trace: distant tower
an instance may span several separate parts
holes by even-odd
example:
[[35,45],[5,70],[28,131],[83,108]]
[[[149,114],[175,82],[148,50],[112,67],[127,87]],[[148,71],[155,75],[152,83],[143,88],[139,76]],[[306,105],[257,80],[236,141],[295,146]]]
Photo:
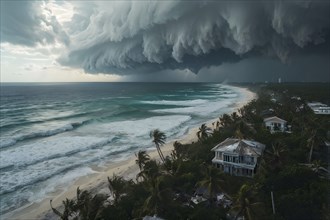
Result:
[[281,79],[279,76],[278,81],[279,85],[280,84],[282,80]]

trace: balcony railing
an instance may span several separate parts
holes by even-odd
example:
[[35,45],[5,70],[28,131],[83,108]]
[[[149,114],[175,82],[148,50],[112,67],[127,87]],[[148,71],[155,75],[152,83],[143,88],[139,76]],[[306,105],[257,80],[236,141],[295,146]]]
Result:
[[245,161],[237,161],[237,162],[235,161],[231,161],[223,160],[223,157],[214,157],[213,161],[214,160],[219,160],[223,162],[231,163],[242,164],[251,165],[255,165],[256,163],[257,162]]

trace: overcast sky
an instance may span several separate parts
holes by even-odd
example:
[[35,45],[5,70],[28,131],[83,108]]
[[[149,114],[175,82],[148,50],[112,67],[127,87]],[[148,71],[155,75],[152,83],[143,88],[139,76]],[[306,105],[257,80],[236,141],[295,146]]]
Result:
[[294,1],[257,0],[251,1],[139,1],[58,1],[54,0],[46,1],[1,1],[1,82],[121,81],[185,81],[190,82],[221,81],[237,82],[276,81],[280,78],[284,81],[330,81],[330,0]]

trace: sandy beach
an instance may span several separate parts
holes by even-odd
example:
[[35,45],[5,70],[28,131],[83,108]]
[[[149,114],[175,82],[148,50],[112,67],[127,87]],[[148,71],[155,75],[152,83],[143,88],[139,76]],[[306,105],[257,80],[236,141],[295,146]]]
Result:
[[[46,196],[42,201],[28,205],[17,210],[9,216],[5,217],[8,219],[50,219],[54,216],[50,208],[49,200],[53,200],[53,207],[59,207],[66,198],[75,198],[77,187],[83,190],[90,190],[96,193],[105,193],[109,194],[109,191],[107,181],[107,177],[111,177],[115,174],[123,177],[126,179],[134,179],[139,171],[138,167],[135,163],[136,158],[133,152],[130,157],[123,161],[108,164],[104,167],[92,167],[94,173],[77,179],[71,185],[64,189],[58,189],[54,192],[46,195]],[[165,156],[169,155],[173,149],[173,142],[178,141],[185,144],[197,141],[196,131],[197,132],[199,128],[193,128],[185,135],[178,139],[170,141],[161,147],[162,150]],[[240,103],[236,103],[233,107],[233,112],[240,108],[252,100],[256,98],[256,94],[245,88],[238,88],[243,96]],[[150,150],[148,153],[152,159],[160,159],[156,150]],[[207,126],[213,128],[212,123],[218,119],[214,119],[207,122]]]

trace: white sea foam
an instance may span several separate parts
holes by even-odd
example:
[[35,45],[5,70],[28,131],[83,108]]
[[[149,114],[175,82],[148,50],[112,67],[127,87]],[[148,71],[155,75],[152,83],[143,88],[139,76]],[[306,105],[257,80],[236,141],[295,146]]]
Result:
[[146,104],[161,105],[169,105],[186,106],[193,106],[202,104],[208,102],[207,100],[200,99],[196,99],[194,100],[179,101],[165,100],[147,101],[142,101],[140,102]]
[[16,145],[17,140],[15,139],[9,138],[5,138],[1,137],[0,140],[0,148],[3,148],[14,145],[15,143]]
[[183,115],[170,115],[166,116],[160,116],[150,117],[145,119],[135,120],[131,120],[115,122],[97,125],[93,126],[93,131],[97,133],[107,133],[115,136],[118,135],[126,135],[134,138],[139,136],[148,137],[149,132],[154,129],[159,129],[163,131],[170,131],[191,119],[191,116]]
[[65,156],[77,152],[104,145],[110,142],[112,140],[108,138],[101,138],[90,136],[73,136],[69,137],[58,137],[50,139],[37,141],[32,144],[28,144],[23,146],[6,149],[2,151],[0,155],[0,159],[1,163],[0,168],[3,168],[11,166],[18,166],[27,165],[58,157]]
[[219,111],[220,109],[228,107],[232,102],[233,101],[226,101],[222,100],[224,101],[213,102],[209,102],[204,105],[202,105],[191,107],[175,108],[161,109],[151,110],[152,112],[163,113],[183,114],[193,114],[197,115],[206,116],[212,113]]
[[226,94],[219,94],[218,98],[219,97],[233,98],[234,98],[238,96],[238,94],[233,93],[230,93]]
[[30,106],[18,107],[14,107],[14,108],[11,106],[7,106],[10,108],[4,108],[0,109],[0,111],[1,113],[14,112],[25,110],[30,110],[42,108],[45,106],[37,105],[28,105]]
[[40,200],[44,199],[46,194],[54,191],[58,188],[66,188],[73,181],[79,177],[90,174],[96,172],[91,169],[87,167],[79,167],[70,169],[57,169],[59,170],[48,169],[49,167],[42,168],[42,166],[40,166],[33,170],[34,167],[30,167],[30,169],[22,169],[23,172],[19,171],[13,175],[10,175],[10,173],[6,173],[2,176],[4,181],[0,182],[0,194],[3,200],[1,208],[5,210],[33,202],[42,201]]
[[34,201],[34,199],[39,200],[43,199],[46,194],[53,191],[57,188],[66,188],[70,182],[77,180],[79,177],[84,176],[89,174],[98,173],[89,167],[80,167],[75,169],[74,169],[69,172],[58,175],[60,176],[55,176],[49,179],[44,183],[42,184],[46,187],[43,187],[41,191],[38,191],[36,194],[35,192],[31,195],[30,200]]
[[[28,186],[34,185],[47,180],[54,177],[62,174],[72,170],[91,163],[95,163],[98,161],[103,161],[106,157],[109,161],[113,157],[118,158],[117,154],[118,155],[134,149],[132,147],[126,146],[117,146],[105,147],[101,149],[96,149],[90,148],[73,155],[65,155],[61,157],[57,157],[41,161],[28,165],[17,167],[19,169],[3,172],[2,176],[2,180],[0,183],[0,195],[11,193]],[[87,174],[79,173],[74,176],[82,176]],[[82,142],[87,140],[85,138]],[[90,139],[93,137],[87,137]],[[66,141],[63,138],[62,141]]]
[[27,133],[22,132],[18,135],[7,135],[0,138],[0,149],[8,147],[14,145],[19,141],[23,141],[29,139],[40,137],[46,137],[73,130],[73,129],[78,127],[82,125],[87,122],[89,121],[87,120],[85,121],[77,122],[73,122],[68,124],[60,123],[54,123],[54,124],[49,122],[41,125],[30,126],[28,130],[26,130]]

